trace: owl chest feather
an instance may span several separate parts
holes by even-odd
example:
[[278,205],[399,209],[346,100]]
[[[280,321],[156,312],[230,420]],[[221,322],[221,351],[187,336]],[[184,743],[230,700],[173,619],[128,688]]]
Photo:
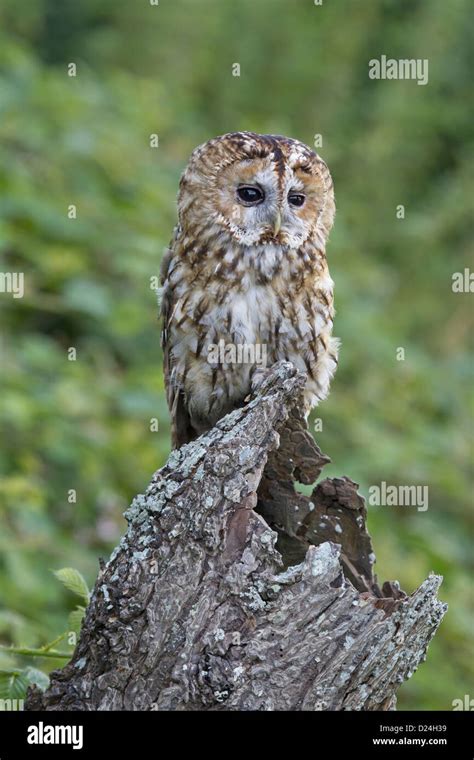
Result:
[[[272,277],[276,256],[272,246],[266,261],[260,257],[258,268],[246,261],[239,276],[227,281],[221,277],[198,278],[192,288],[182,285],[171,325],[173,352],[177,375],[184,390],[193,423],[198,430],[200,419],[204,420],[203,429],[242,402],[250,391],[252,374],[257,367],[271,366],[276,360],[288,359],[308,375],[307,391],[309,406],[318,393],[317,348],[318,335],[323,337],[332,322],[332,297],[324,310],[318,302],[316,291],[317,276],[313,273],[305,287],[301,287],[301,281],[293,276],[289,261],[286,267],[279,266]],[[319,277],[321,288],[326,288],[331,296],[331,282]]]

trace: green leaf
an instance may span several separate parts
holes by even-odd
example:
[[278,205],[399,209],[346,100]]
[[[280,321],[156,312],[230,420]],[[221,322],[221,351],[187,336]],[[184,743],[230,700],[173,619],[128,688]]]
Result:
[[24,671],[18,670],[5,671],[0,671],[0,699],[13,699],[17,700],[25,698],[30,682]]
[[48,675],[41,671],[36,668],[30,667],[24,669],[23,673],[26,677],[31,685],[35,685],[43,691],[48,687],[50,681]]
[[63,583],[66,588],[84,600],[87,606],[89,602],[89,590],[86,582],[80,572],[73,568],[63,568],[53,572],[55,576]]

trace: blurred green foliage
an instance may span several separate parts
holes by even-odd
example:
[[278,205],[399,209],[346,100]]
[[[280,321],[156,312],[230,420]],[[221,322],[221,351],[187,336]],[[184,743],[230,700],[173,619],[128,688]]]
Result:
[[[175,222],[175,199],[179,176],[193,147],[219,133],[243,129],[288,134],[313,145],[315,133],[324,136],[320,152],[330,165],[335,181],[338,212],[328,251],[338,310],[335,333],[342,338],[341,360],[330,398],[318,411],[324,426],[318,442],[333,460],[326,474],[347,474],[360,483],[364,494],[371,483],[428,484],[430,496],[429,511],[370,507],[369,516],[381,580],[396,577],[409,592],[432,570],[444,574],[441,596],[451,606],[422,668],[400,691],[400,708],[451,709],[452,700],[472,691],[469,602],[472,572],[471,386],[473,366],[468,351],[473,295],[452,293],[451,274],[468,266],[469,215],[472,192],[472,112],[469,107],[469,65],[473,46],[468,22],[469,0],[325,2],[320,7],[307,0],[161,0],[158,6],[123,0],[29,0],[19,11],[16,0],[3,0],[0,13],[0,271],[25,272],[25,298],[0,293],[1,333],[0,642],[37,648],[64,630],[75,601],[50,572],[65,565],[78,568],[92,585],[100,556],[106,556],[126,527],[122,512],[169,454],[169,427],[163,388],[155,296],[150,286]],[[368,61],[383,54],[394,58],[429,58],[429,85],[420,87],[415,81],[375,81],[368,79]],[[57,666],[62,661],[29,659],[0,652],[0,669]],[[69,62],[77,63],[77,77],[66,75]],[[150,418],[159,418],[159,433],[150,432]],[[150,148],[151,133],[159,134],[159,149]],[[405,220],[395,217],[398,204],[405,205]],[[241,78],[231,76],[234,62],[240,62]],[[77,206],[77,219],[67,218],[70,204]],[[405,348],[405,361],[396,361],[397,347]],[[77,361],[68,361],[68,348],[77,350]]]

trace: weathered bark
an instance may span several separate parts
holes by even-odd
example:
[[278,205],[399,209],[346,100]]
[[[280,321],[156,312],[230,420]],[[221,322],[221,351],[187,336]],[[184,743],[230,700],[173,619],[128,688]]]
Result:
[[327,460],[309,435],[299,412],[303,378],[289,363],[280,363],[271,370],[252,401],[221,420],[208,434],[172,453],[166,465],[155,474],[145,494],[136,497],[126,514],[129,524],[127,533],[100,572],[72,662],[52,675],[51,687],[44,693],[31,689],[26,709],[107,710],[385,710],[394,708],[397,688],[419,666],[446,608],[435,596],[441,579],[432,575],[409,597],[394,582],[379,587],[372,570],[375,559],[365,526],[366,508],[355,483],[347,478],[323,479],[308,498],[295,491],[293,482],[313,483]]

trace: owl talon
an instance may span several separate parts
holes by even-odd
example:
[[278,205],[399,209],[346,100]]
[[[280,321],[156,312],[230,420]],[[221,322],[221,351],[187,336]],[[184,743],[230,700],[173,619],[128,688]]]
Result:
[[251,390],[254,395],[262,385],[264,381],[269,374],[270,368],[258,368],[253,372],[251,380]]

